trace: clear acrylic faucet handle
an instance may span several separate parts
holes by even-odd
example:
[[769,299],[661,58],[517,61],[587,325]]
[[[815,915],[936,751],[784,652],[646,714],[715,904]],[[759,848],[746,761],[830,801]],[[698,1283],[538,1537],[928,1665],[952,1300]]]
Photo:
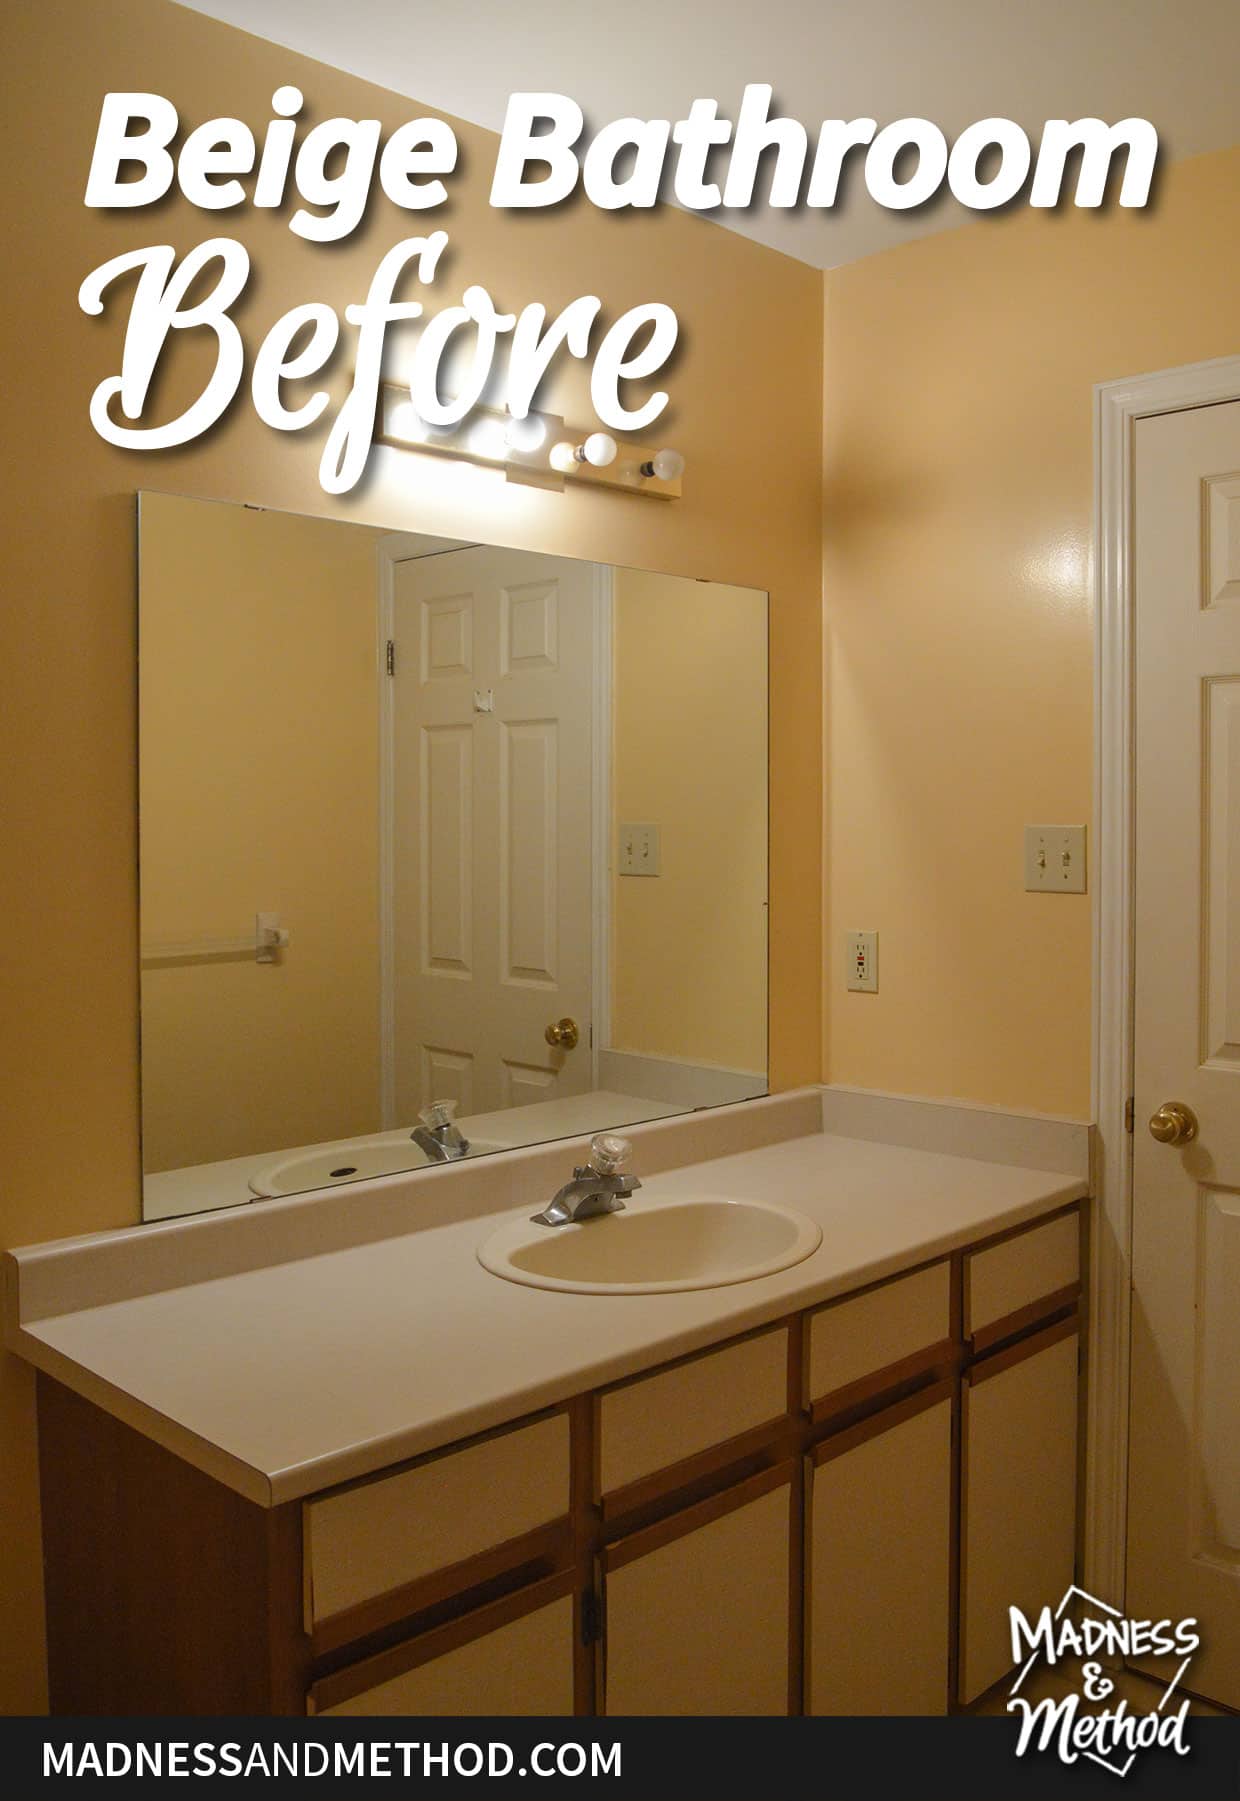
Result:
[[420,1121],[429,1128],[433,1129],[448,1125],[454,1121],[458,1104],[455,1098],[430,1102],[419,1114]]
[[632,1153],[632,1142],[618,1135],[600,1133],[591,1139],[591,1166],[598,1175],[610,1175],[618,1172],[629,1159]]

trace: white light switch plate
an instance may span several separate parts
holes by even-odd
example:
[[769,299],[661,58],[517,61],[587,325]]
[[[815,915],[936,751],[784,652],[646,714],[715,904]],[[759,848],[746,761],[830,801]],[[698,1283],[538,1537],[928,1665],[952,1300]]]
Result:
[[661,872],[660,845],[660,833],[658,825],[646,823],[621,823],[619,830],[619,875],[657,877]]
[[1086,827],[1082,825],[1030,825],[1025,828],[1024,853],[1026,891],[1033,892],[1086,893]]
[[878,991],[878,933],[874,931],[851,931],[846,934],[845,945],[846,967],[846,986],[849,991],[871,993]]

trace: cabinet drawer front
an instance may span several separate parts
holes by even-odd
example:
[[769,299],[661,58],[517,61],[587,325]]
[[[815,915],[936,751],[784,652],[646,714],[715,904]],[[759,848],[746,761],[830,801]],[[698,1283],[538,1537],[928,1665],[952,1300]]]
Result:
[[943,1346],[951,1337],[950,1266],[946,1259],[912,1275],[893,1280],[855,1298],[830,1305],[812,1316],[809,1323],[809,1400],[814,1404],[932,1348]]
[[901,1422],[883,1427],[881,1414],[874,1420],[875,1434],[812,1472],[807,1540],[806,1711],[810,1715],[943,1714],[947,1708],[951,1601],[952,1403],[946,1397]]
[[307,1627],[557,1520],[569,1510],[569,1422],[562,1412],[390,1476],[304,1504],[304,1544]]
[[323,1716],[568,1716],[574,1712],[572,1596],[565,1596],[334,1706],[323,1709]]
[[786,1415],[788,1394],[788,1331],[782,1326],[602,1394],[599,1403],[601,1493],[605,1495]]
[[970,1338],[985,1332],[995,1324],[1077,1284],[1080,1274],[1080,1215],[1076,1210],[972,1254],[965,1259],[965,1331]]

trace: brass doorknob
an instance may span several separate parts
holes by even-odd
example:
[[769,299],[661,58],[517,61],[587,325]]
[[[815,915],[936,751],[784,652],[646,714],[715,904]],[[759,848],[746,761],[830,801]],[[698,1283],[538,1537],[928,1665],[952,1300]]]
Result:
[[1172,1145],[1192,1142],[1198,1136],[1199,1124],[1193,1111],[1187,1104],[1176,1101],[1164,1102],[1149,1119],[1149,1131],[1158,1142]]
[[575,1020],[566,1016],[558,1021],[547,1024],[544,1035],[547,1043],[553,1047],[568,1051],[575,1049],[579,1041],[579,1029]]

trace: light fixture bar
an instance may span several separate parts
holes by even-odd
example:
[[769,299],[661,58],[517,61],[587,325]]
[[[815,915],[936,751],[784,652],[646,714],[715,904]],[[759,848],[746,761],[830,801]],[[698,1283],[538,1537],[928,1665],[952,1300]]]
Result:
[[[532,412],[521,421],[495,409],[479,407],[457,426],[433,427],[418,416],[407,390],[392,383],[381,384],[377,442],[400,451],[427,451],[503,471],[507,479],[555,489],[577,486],[599,487],[662,499],[679,499],[684,458],[661,447],[617,443],[604,432],[574,430],[557,415]],[[609,445],[615,452],[604,464],[592,459],[605,454]]]

